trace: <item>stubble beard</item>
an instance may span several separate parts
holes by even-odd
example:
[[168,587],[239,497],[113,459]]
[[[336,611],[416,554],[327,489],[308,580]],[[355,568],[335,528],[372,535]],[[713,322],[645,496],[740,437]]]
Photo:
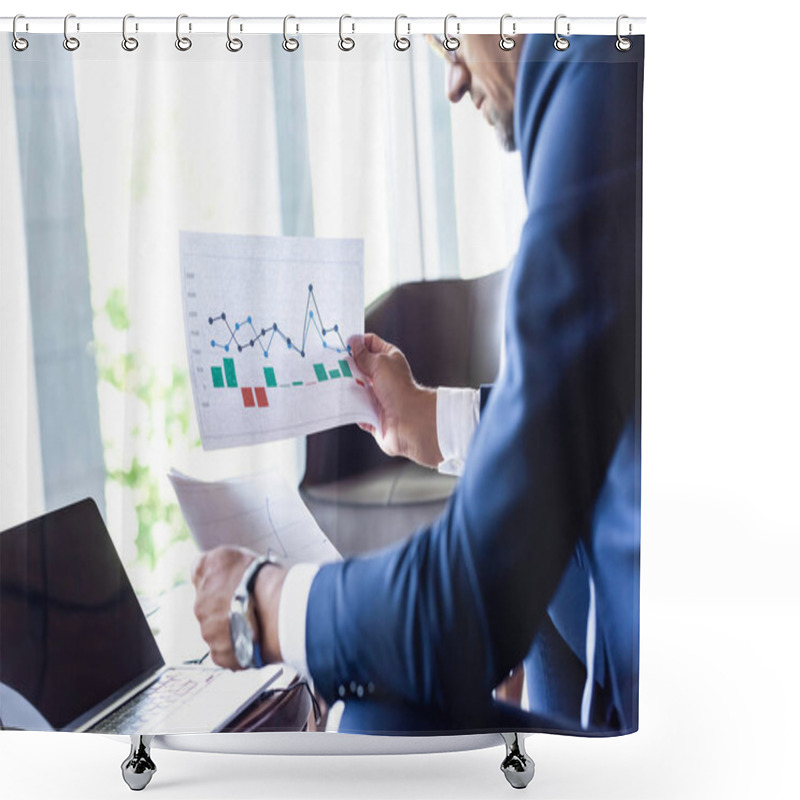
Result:
[[516,146],[514,134],[513,115],[501,115],[496,113],[492,115],[491,123],[496,133],[500,145],[504,151],[509,152],[516,150]]

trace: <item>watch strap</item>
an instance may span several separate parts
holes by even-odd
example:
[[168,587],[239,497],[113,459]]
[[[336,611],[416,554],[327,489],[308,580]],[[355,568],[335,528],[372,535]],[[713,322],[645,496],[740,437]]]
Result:
[[263,567],[269,564],[280,566],[278,561],[271,553],[267,556],[263,556],[257,559],[248,569],[250,574],[245,587],[248,594],[252,594],[258,574]]

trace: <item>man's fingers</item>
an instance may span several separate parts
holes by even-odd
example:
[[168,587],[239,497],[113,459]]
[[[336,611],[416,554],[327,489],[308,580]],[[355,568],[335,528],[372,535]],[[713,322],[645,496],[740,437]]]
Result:
[[374,333],[367,333],[364,337],[364,345],[371,353],[387,353],[392,350],[393,346]]
[[205,553],[200,553],[195,560],[191,572],[191,578],[192,582],[195,587],[197,586],[201,570],[203,566],[205,558]]
[[376,359],[376,355],[371,352],[366,345],[366,337],[354,336],[349,341],[354,361],[359,370],[366,376],[371,379],[375,368]]

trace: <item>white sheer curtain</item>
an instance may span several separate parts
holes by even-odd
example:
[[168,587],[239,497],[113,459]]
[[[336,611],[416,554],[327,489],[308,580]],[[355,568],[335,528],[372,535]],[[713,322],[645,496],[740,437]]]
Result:
[[[179,276],[178,234],[181,230],[264,235],[296,234],[365,239],[365,296],[367,303],[398,282],[445,277],[475,277],[504,267],[513,255],[525,209],[517,154],[504,154],[469,99],[452,108],[444,96],[444,63],[417,37],[408,52],[397,53],[389,36],[360,36],[354,51],[342,54],[331,37],[305,37],[297,54],[282,51],[280,37],[250,37],[241,53],[229,54],[222,38],[197,38],[191,50],[178,53],[171,35],[150,35],[135,54],[121,50],[118,36],[93,35],[62,67],[73,68],[90,281],[101,432],[106,472],[106,521],[136,587],[150,594],[188,577],[190,542],[165,474],[172,467],[202,478],[222,478],[275,466],[294,484],[302,476],[304,448],[300,440],[205,454],[201,451],[189,384]],[[30,337],[19,347],[8,346],[29,323],[26,298],[24,239],[13,172],[16,146],[13,113],[2,113],[3,214],[2,442],[20,453],[19,465],[3,455],[3,526],[44,511],[38,437]],[[8,45],[3,46],[3,107],[12,97]],[[28,475],[24,500],[17,492],[16,469]],[[31,385],[26,393],[12,392],[8,375]]]
[[310,38],[301,48],[305,68],[315,232],[319,236],[359,236],[365,238],[366,296],[368,301],[398,282],[445,277],[476,277],[502,268],[514,254],[525,210],[518,153],[504,153],[494,140],[495,135],[466,97],[459,105],[451,106],[445,96],[444,62],[417,36],[406,53],[394,50],[390,36],[361,36],[353,52],[342,54],[327,37]]
[[37,390],[33,359],[24,226],[13,87],[10,60],[6,57],[0,60],[0,158],[0,344],[0,452],[3,456],[0,460],[0,530],[25,520],[42,509],[44,504],[39,426],[37,408]]
[[[199,42],[189,53],[177,52],[172,37],[162,36],[155,44],[158,56],[135,63],[111,40],[103,70],[93,59],[74,64],[83,169],[86,222],[98,358],[101,423],[109,480],[105,486],[109,529],[122,534],[117,543],[135,585],[163,588],[185,578],[194,545],[186,537],[166,474],[170,467],[206,479],[229,477],[277,467],[292,484],[298,482],[298,443],[290,442],[202,454],[189,385],[179,272],[178,231],[271,235],[282,234],[278,154],[270,41],[256,41],[235,58],[223,48],[217,59]],[[154,557],[141,559],[149,543],[141,539],[148,536]]]

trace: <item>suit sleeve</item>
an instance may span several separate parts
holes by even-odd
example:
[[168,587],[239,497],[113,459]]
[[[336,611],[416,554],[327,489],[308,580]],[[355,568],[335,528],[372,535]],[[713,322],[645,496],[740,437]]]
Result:
[[[506,325],[506,365],[484,408],[463,475],[442,517],[405,543],[373,555],[321,567],[309,594],[306,644],[309,668],[319,691],[329,700],[350,696],[354,687],[441,709],[466,726],[475,721],[492,690],[525,655],[579,537],[588,535],[593,510],[613,452],[634,404],[637,371],[638,247],[636,215],[640,171],[637,127],[637,71],[620,69],[618,64],[564,64],[568,66],[521,65],[517,102],[527,103],[518,125],[524,136],[521,148],[530,211],[510,281]],[[547,100],[530,100],[543,91]]]

